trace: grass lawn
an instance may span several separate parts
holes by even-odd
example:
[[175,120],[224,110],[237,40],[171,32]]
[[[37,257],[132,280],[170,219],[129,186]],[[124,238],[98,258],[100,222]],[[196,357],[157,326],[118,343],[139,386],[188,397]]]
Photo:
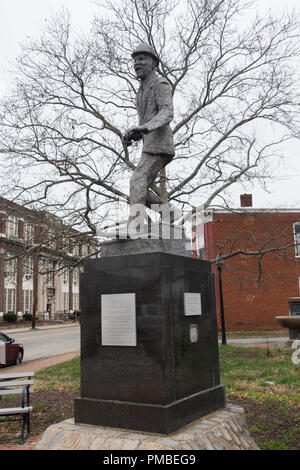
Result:
[[[300,365],[294,365],[291,360],[294,350],[283,348],[274,348],[270,350],[262,348],[251,348],[228,346],[220,346],[220,359],[221,381],[226,386],[227,394],[227,401],[244,407],[250,431],[254,439],[260,448],[269,450],[292,449],[300,450]],[[36,373],[35,378],[34,392],[32,401],[34,408],[32,415],[32,435],[39,435],[51,424],[74,416],[73,406],[75,397],[79,396],[79,357],[63,363],[44,369]],[[17,442],[16,435],[20,429],[20,423],[2,423],[0,427],[0,443],[11,442]]]
[[291,449],[300,449],[300,365],[293,364],[292,357],[294,350],[285,348],[273,348],[269,350],[265,348],[249,348],[229,346],[220,346],[220,368],[222,383],[226,384],[227,400],[232,403],[239,404],[244,407],[250,432],[260,448],[268,450]]

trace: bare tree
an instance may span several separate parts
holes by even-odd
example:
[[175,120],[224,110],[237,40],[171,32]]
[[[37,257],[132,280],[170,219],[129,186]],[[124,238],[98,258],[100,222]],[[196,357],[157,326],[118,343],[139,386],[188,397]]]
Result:
[[[138,85],[131,61],[131,52],[141,40],[152,45],[161,59],[158,71],[170,83],[174,97],[176,114],[172,123],[177,157],[153,185],[152,190],[186,208],[200,203],[206,208],[237,181],[263,180],[268,177],[268,162],[278,154],[278,144],[299,134],[299,92],[294,79],[299,53],[299,22],[295,15],[284,13],[277,16],[248,16],[253,1],[233,0],[122,0],[116,2],[108,0],[99,4],[99,15],[95,18],[89,36],[76,36],[72,29],[69,15],[63,11],[49,21],[40,39],[27,41],[18,60],[18,74],[10,95],[1,104],[0,145],[3,156],[3,171],[14,176],[2,179],[2,195],[12,194],[17,202],[58,214],[70,225],[95,234],[96,227],[120,216],[119,207],[128,203],[128,182],[140,156],[138,145],[128,148],[122,142],[123,131],[136,122],[135,99]],[[262,124],[277,126],[276,138],[261,135]]]
[[225,222],[226,234],[216,240],[214,248],[217,255],[212,261],[218,265],[220,263],[224,264],[231,276],[232,280],[244,289],[247,288],[253,289],[259,288],[267,289],[266,276],[269,281],[273,278],[278,280],[278,278],[282,279],[282,274],[278,269],[278,263],[283,262],[287,267],[295,263],[295,248],[300,245],[294,238],[291,223],[287,223],[284,227],[278,221],[278,213],[274,213],[261,210],[250,214],[244,213],[232,212],[231,225]]

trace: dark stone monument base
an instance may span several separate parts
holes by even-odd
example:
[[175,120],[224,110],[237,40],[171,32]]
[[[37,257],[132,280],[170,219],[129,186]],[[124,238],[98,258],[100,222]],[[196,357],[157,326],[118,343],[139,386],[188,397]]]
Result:
[[[93,425],[127,429],[154,433],[167,434],[197,419],[225,406],[225,391],[220,382],[214,284],[214,279],[209,262],[168,253],[154,252],[150,253],[115,255],[85,261],[85,271],[81,276],[81,395],[75,402],[75,422]],[[125,345],[119,339],[129,324],[121,323],[123,310],[122,293],[134,300],[134,313],[135,323],[133,336],[137,339]],[[111,321],[115,321],[112,332],[112,343],[103,340],[107,326]],[[108,294],[111,301],[110,310],[116,304],[118,309],[109,314],[102,305]]]
[[215,411],[225,406],[225,387],[221,385],[212,389],[206,390],[199,393],[167,405],[161,405],[100,400],[83,398],[79,398],[75,400],[75,422],[94,425],[134,430],[153,433],[168,434],[191,422]]

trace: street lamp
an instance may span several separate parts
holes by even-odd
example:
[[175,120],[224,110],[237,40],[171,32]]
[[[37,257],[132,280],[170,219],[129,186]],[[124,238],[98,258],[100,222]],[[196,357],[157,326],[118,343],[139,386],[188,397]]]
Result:
[[223,262],[222,257],[222,252],[220,252],[217,257],[216,260],[216,265],[218,270],[219,286],[219,293],[220,307],[221,323],[222,341],[222,345],[227,345],[226,338],[225,322],[224,309],[223,295],[222,278],[222,266]]

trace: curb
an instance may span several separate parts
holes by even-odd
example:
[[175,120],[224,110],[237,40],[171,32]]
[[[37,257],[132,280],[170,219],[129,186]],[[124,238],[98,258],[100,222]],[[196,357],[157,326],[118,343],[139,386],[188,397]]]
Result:
[[25,362],[20,365],[11,366],[8,368],[0,368],[0,375],[7,373],[7,369],[13,372],[25,372],[32,371],[36,372],[40,370],[72,359],[75,357],[80,356],[80,352],[75,351],[73,352],[65,353],[58,355],[54,356],[50,356],[46,358],[36,359],[31,361]]

